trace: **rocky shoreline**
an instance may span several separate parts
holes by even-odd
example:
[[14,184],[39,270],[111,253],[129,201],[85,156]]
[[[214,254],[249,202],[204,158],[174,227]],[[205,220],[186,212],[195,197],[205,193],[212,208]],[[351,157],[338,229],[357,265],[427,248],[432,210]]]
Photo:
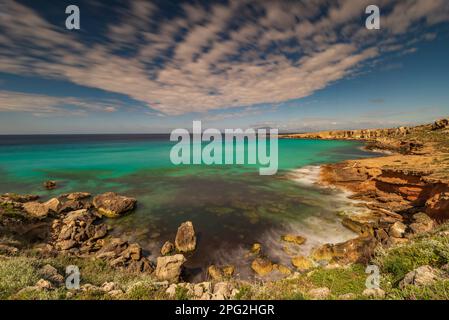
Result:
[[[41,203],[37,195],[0,194],[0,274],[3,263],[8,264],[12,259],[24,257],[30,260],[37,255],[39,267],[36,272],[42,276],[37,281],[22,288],[11,297],[19,297],[35,291],[49,295],[64,290],[63,300],[82,296],[87,293],[98,292],[110,299],[133,299],[136,291],[143,295],[163,299],[182,298],[207,300],[245,298],[245,292],[256,287],[254,283],[234,278],[235,267],[231,265],[210,265],[207,270],[208,280],[200,283],[183,283],[183,267],[189,253],[196,249],[197,241],[193,223],[189,220],[180,225],[173,240],[167,240],[161,248],[159,257],[154,261],[150,260],[138,243],[132,243],[111,235],[106,219],[115,219],[132,212],[136,206],[136,199],[110,192],[94,196],[84,192],[76,192],[56,197]],[[365,213],[340,212],[343,225],[359,235],[355,238],[338,244],[325,244],[316,248],[307,256],[291,255],[291,266],[274,263],[264,253],[264,249],[258,242],[248,249],[247,257],[251,259],[251,268],[258,279],[262,280],[262,292],[268,288],[286,283],[301,281],[318,271],[330,272],[334,269],[342,271],[357,265],[366,265],[375,258],[379,247],[383,250],[413,243],[422,235],[434,232],[440,223],[449,217],[449,191],[446,171],[449,147],[435,138],[448,133],[449,121],[438,121],[431,125],[409,128],[349,131],[313,134],[289,135],[284,138],[369,139],[369,147],[382,148],[395,152],[391,155],[371,159],[353,160],[321,166],[320,183],[325,186],[342,188],[351,191],[351,199],[360,200],[359,205],[365,208]],[[41,266],[39,261],[57,261],[66,257],[88,263],[98,263],[121,275],[146,280],[128,285],[120,284],[113,281],[95,284],[84,282],[79,289],[65,291],[63,271],[48,263]],[[306,287],[302,290],[309,299],[325,299],[333,293],[328,287]],[[279,241],[300,246],[308,240],[298,234],[285,234]],[[384,298],[384,291],[367,289],[363,291],[363,297]],[[425,265],[420,269],[408,271],[420,274],[437,274],[432,267]],[[413,282],[416,277],[408,274],[401,276],[401,283]],[[50,181],[43,183],[46,189],[57,188],[57,182]],[[280,275],[284,280],[274,281],[268,280],[273,273]],[[341,299],[350,297],[341,294]]]

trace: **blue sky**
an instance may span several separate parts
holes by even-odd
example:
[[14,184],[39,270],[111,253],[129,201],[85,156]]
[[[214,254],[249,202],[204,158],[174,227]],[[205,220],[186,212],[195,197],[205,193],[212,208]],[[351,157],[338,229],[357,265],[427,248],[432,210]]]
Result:
[[[373,1],[358,0],[274,1],[110,1],[24,1],[3,0],[0,19],[0,134],[67,133],[141,133],[166,132],[179,127],[191,128],[192,120],[203,120],[203,126],[219,128],[273,127],[286,131],[388,127],[427,122],[449,115],[449,2],[442,0],[378,0],[377,4],[381,9],[381,30],[365,29],[365,7]],[[81,12],[81,30],[65,30],[65,7],[70,4],[78,5]]]

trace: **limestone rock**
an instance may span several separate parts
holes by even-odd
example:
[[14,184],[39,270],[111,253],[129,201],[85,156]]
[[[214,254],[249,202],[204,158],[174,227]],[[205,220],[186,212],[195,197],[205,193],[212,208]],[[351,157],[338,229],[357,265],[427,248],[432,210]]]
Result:
[[268,259],[264,257],[258,257],[252,262],[251,267],[255,273],[256,272],[259,276],[265,276],[272,272],[273,270],[273,266],[272,262]]
[[283,235],[281,238],[281,240],[286,242],[293,243],[299,245],[304,244],[306,240],[307,239],[303,237],[298,235],[288,234],[287,235]]
[[399,286],[402,290],[406,285],[424,286],[429,285],[435,282],[439,278],[438,271],[428,265],[424,265],[419,267],[405,275],[404,279],[400,282]]
[[27,214],[31,216],[31,217],[40,218],[44,218],[48,215],[49,211],[48,207],[41,203],[37,202],[28,202],[22,205]]
[[398,221],[396,222],[390,226],[389,232],[390,236],[398,238],[402,238],[404,235],[407,227],[406,226],[406,225],[401,222]]
[[195,250],[196,246],[196,237],[192,222],[191,221],[187,221],[183,223],[182,223],[178,229],[175,240],[175,244],[176,248],[179,252],[189,252]]
[[362,293],[362,295],[367,296],[365,297],[376,299],[383,299],[385,296],[385,291],[379,288],[366,288]]
[[45,278],[45,279],[50,281],[54,283],[60,284],[64,282],[64,277],[60,274],[58,273],[57,269],[52,266],[48,264],[46,264],[39,270],[39,274]]
[[251,248],[250,251],[250,253],[257,255],[261,252],[262,247],[260,243],[254,243]]
[[182,269],[182,265],[184,264],[186,260],[183,254],[177,254],[172,256],[158,257],[157,260],[157,264],[155,272],[156,277],[161,281],[166,280],[172,282],[177,282],[181,273]]
[[56,213],[60,211],[59,210],[60,202],[58,198],[52,198],[43,204],[45,207],[52,211]]
[[69,200],[75,200],[77,201],[88,198],[92,195],[91,194],[87,192],[73,192],[75,193],[70,193],[66,195],[66,198]]
[[161,249],[161,253],[163,256],[168,255],[173,252],[175,248],[172,242],[168,241],[166,241],[162,247]]
[[108,192],[101,195],[96,196],[93,200],[93,204],[100,214],[110,218],[115,218],[121,215],[134,209],[137,201],[133,198],[119,195],[112,192]]
[[35,285],[36,288],[45,290],[49,290],[53,288],[52,284],[48,281],[43,279],[40,279]]
[[291,262],[298,270],[304,272],[314,267],[313,262],[309,259],[305,257],[301,256],[297,256],[297,257],[292,258]]

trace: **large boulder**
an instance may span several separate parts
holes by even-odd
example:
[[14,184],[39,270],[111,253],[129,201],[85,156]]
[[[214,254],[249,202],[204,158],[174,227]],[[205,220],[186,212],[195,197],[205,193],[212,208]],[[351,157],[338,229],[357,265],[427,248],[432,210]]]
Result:
[[175,248],[172,242],[168,241],[166,241],[162,247],[160,252],[163,256],[168,255],[173,252]]
[[179,252],[189,252],[195,250],[196,246],[196,237],[192,222],[191,221],[187,221],[183,223],[182,223],[178,229],[177,232],[175,240],[175,244],[176,248]]
[[183,254],[177,254],[176,255],[160,257],[157,258],[157,263],[156,267],[155,274],[158,280],[162,281],[166,280],[170,282],[177,282],[181,273],[182,269],[182,265],[184,264],[186,260]]
[[115,218],[121,215],[134,209],[137,201],[133,198],[119,195],[113,192],[109,192],[96,196],[93,200],[93,204],[100,214],[110,218]]

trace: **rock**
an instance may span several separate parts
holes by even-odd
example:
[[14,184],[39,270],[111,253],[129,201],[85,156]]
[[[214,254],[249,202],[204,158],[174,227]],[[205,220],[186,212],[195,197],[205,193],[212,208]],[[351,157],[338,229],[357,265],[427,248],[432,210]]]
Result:
[[45,278],[45,279],[50,281],[54,283],[60,284],[64,282],[64,277],[60,274],[58,273],[57,269],[52,266],[48,264],[46,264],[39,270],[39,274]]
[[216,280],[222,280],[224,276],[221,269],[218,267],[214,265],[210,265],[212,266],[209,266],[207,272],[211,279]]
[[251,248],[250,251],[251,254],[255,254],[256,255],[260,254],[262,247],[260,243],[254,243]]
[[182,254],[177,254],[172,256],[158,257],[157,260],[157,264],[155,272],[156,277],[161,281],[166,280],[172,282],[177,282],[182,270],[182,266],[186,260]]
[[23,208],[26,212],[29,215],[36,218],[44,218],[48,215],[49,211],[48,206],[47,208],[44,204],[37,202],[28,202],[23,204]]
[[49,290],[53,288],[52,284],[48,281],[43,279],[40,279],[35,285],[36,288],[44,290]]
[[313,250],[311,256],[313,260],[320,262],[337,262],[342,263],[365,262],[372,254],[377,244],[374,237],[357,237],[359,238],[352,239],[342,243],[332,244],[325,244]]
[[292,258],[291,262],[299,271],[303,272],[308,270],[314,267],[313,262],[309,259],[305,257],[301,256],[297,256],[297,257]]
[[264,257],[258,257],[252,262],[251,267],[255,273],[256,272],[259,276],[265,276],[272,272],[273,270],[273,266],[272,262],[268,259]]
[[117,290],[112,290],[108,292],[107,292],[111,297],[116,298],[121,297],[119,296],[123,295],[124,292],[121,290],[119,289],[115,289]]
[[60,200],[56,198],[52,198],[43,204],[47,209],[52,211],[56,213],[59,212]]
[[436,224],[433,219],[429,217],[426,213],[421,213],[414,214],[413,216],[413,220],[414,222],[409,225],[410,229],[414,232],[412,233],[418,234],[431,231],[436,225]]
[[121,256],[126,258],[127,259],[131,259],[137,261],[141,259],[142,255],[142,250],[140,246],[136,243],[132,243],[134,244],[130,244],[122,253]]
[[25,203],[35,201],[39,199],[39,196],[37,195],[22,195],[11,193],[6,193],[2,195],[1,194],[0,198],[2,202],[6,202],[8,201],[12,202]]
[[303,237],[298,235],[286,234],[288,235],[283,235],[280,240],[291,243],[296,243],[294,244],[300,245],[304,243],[305,243],[306,239]]
[[225,300],[230,298],[232,291],[233,288],[231,284],[227,282],[219,282],[215,284],[212,297],[212,300]]
[[112,192],[108,192],[98,196],[94,197],[93,202],[94,207],[98,210],[99,213],[107,217],[111,218],[115,218],[134,209],[137,201],[133,198],[124,196],[116,195],[118,194]]
[[189,252],[195,250],[196,246],[196,238],[195,233],[192,222],[191,221],[187,221],[183,223],[182,223],[178,229],[177,232],[175,240],[175,245],[176,249],[180,252]]
[[168,241],[166,241],[162,247],[161,249],[161,253],[163,256],[168,255],[173,252],[175,248],[172,242]]
[[402,238],[390,237],[387,242],[387,245],[390,246],[394,246],[401,245],[405,244],[409,242],[409,239],[405,238]]
[[171,298],[173,298],[176,294],[177,285],[176,284],[172,284],[166,289],[165,293]]
[[287,267],[283,265],[275,265],[275,267],[273,267],[281,273],[281,274],[286,275],[291,275],[292,273],[292,271]]
[[345,293],[347,294],[343,294],[338,296],[338,300],[355,300],[356,296],[354,293]]
[[68,250],[76,246],[76,241],[72,240],[65,240],[58,242],[57,245],[61,250]]
[[66,195],[66,198],[69,200],[75,200],[77,201],[88,198],[92,195],[91,194],[86,192],[73,192],[75,193],[70,193]]
[[435,121],[431,128],[433,129],[431,130],[440,130],[449,127],[449,119],[440,119],[436,121]]
[[401,222],[398,221],[396,222],[390,226],[389,231],[390,236],[398,238],[402,238],[404,235],[407,227],[406,226],[406,225]]
[[385,298],[385,291],[379,288],[366,288],[361,294],[369,298],[377,299],[381,299]]
[[[204,282],[196,284],[195,283],[193,290],[195,297],[200,298],[204,297],[205,294],[210,294],[211,292],[211,282]],[[207,299],[208,300],[211,298]]]
[[43,182],[43,184],[44,188],[48,190],[51,190],[56,188],[56,181],[50,180]]
[[211,278],[211,279],[219,281],[225,279],[225,278],[229,278],[233,276],[235,269],[235,267],[231,265],[222,267],[218,267],[214,265],[212,265],[208,267],[208,274]]
[[117,290],[119,289],[118,285],[113,282],[106,282],[102,284],[101,289],[106,292],[111,292],[109,291]]
[[61,204],[61,205],[59,208],[59,213],[64,213],[81,210],[84,208],[84,204],[82,202],[74,200],[68,200]]
[[399,287],[402,289],[408,285],[423,286],[429,285],[435,282],[439,278],[438,271],[428,265],[424,265],[419,267],[405,275],[404,279],[400,282]]
[[309,296],[314,300],[320,300],[328,298],[331,292],[329,288],[326,287],[323,287],[319,288],[311,289],[308,293]]
[[96,225],[94,228],[94,234],[92,238],[94,240],[100,239],[106,236],[108,231],[108,229],[107,225],[103,224],[99,225]]

